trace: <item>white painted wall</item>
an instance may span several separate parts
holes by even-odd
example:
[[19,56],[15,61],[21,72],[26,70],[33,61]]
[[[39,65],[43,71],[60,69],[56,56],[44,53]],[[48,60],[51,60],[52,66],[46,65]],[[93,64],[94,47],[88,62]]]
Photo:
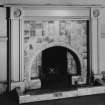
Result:
[[0,39],[0,82],[5,82],[7,78],[7,74],[6,76],[7,72],[7,55],[6,57],[7,53],[6,55],[7,50],[6,41],[5,39]]
[[[7,39],[6,36],[7,36],[6,32],[7,34],[6,29],[6,12],[4,8],[0,8],[0,93],[4,92],[6,90],[6,86],[5,82],[7,81]],[[1,0],[0,3],[1,5]]]
[[7,46],[6,43],[7,45],[6,41],[7,43],[6,36],[6,16],[5,18],[6,14],[6,13],[4,8],[0,8],[0,83],[2,81],[6,81],[7,77],[7,55],[6,57],[7,53],[6,55],[7,51]]

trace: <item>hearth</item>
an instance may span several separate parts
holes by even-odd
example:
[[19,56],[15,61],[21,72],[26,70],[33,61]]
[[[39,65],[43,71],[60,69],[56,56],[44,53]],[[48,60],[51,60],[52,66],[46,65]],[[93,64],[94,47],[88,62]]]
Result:
[[[96,94],[100,93],[105,92],[104,86],[98,88],[97,84],[102,76],[99,70],[98,52],[99,48],[99,41],[98,32],[99,28],[98,19],[99,11],[101,7],[95,6],[23,6],[17,7],[13,6],[13,7],[9,6],[11,7],[7,7],[7,13],[10,15],[7,15],[8,25],[9,40],[9,44],[10,50],[9,49],[10,58],[11,62],[9,62],[8,84],[8,87],[10,91],[16,88],[17,92],[19,96],[19,101],[20,103],[36,101],[49,100],[63,98],[92,94]],[[98,83],[99,87],[102,85],[102,81],[100,86]]]

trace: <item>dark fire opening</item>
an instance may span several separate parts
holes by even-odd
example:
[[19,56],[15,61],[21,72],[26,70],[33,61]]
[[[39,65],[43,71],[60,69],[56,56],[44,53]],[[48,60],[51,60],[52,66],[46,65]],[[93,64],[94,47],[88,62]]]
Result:
[[80,73],[80,63],[76,55],[71,51],[71,52],[66,48],[58,46],[54,46],[56,47],[52,47],[47,49],[42,52],[42,68],[40,73],[40,77],[42,85],[42,88],[58,89],[64,88],[68,88],[72,86],[71,80],[72,82],[72,76],[71,74],[67,72],[67,52],[68,50],[71,54],[72,56],[73,54],[74,59],[76,62],[77,69],[77,73],[74,75],[79,75]]

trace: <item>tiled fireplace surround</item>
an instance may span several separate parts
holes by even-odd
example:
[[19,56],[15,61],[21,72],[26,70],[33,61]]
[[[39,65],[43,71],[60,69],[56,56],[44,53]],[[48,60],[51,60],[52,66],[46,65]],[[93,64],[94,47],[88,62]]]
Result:
[[[99,38],[99,33],[100,31],[99,26],[100,8],[102,7],[96,6],[21,6],[17,7],[11,6],[13,7],[8,7],[8,11],[11,15],[8,15],[9,38],[9,43],[10,51],[9,49],[10,59],[9,66],[10,68],[8,78],[9,76],[9,90],[17,89],[19,96],[19,101],[20,103],[36,101],[56,99],[77,96],[93,94],[97,94],[97,89],[99,93],[105,92],[104,86],[99,87],[97,86],[91,86],[91,89],[89,86],[94,84],[94,80],[101,77],[100,75],[102,71],[99,71],[99,43],[100,39]],[[67,85],[68,91],[63,91],[59,89],[60,93],[56,90],[53,92],[41,94],[36,94],[41,88],[48,89],[53,87],[59,85],[54,85],[54,83],[60,85],[58,86],[63,87],[63,82],[66,82],[67,79]],[[33,89],[36,93],[31,96],[30,94]],[[76,89],[71,90],[74,86]],[[46,85],[51,82],[49,86]]]

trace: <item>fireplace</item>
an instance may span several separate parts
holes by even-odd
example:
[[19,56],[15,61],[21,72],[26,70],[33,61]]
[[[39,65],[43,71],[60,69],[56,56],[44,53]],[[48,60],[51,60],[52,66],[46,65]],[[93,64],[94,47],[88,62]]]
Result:
[[47,49],[43,51],[42,52],[42,65],[40,67],[39,77],[41,81],[42,85],[42,88],[55,88],[55,89],[59,88],[63,89],[61,88],[70,88],[71,85],[72,87],[72,78],[71,80],[72,75],[79,75],[80,71],[80,66],[81,66],[79,61],[76,56],[75,54],[73,59],[73,55],[71,58],[69,62],[71,63],[71,67],[73,70],[73,68],[75,69],[71,72],[70,73],[70,68],[68,66],[68,61],[67,56],[68,52],[70,53],[67,48],[62,47],[58,46],[54,46],[56,47],[52,47]]
[[[8,81],[8,86],[10,91],[16,88],[17,92],[19,96],[19,102],[21,103],[28,102],[45,100],[49,100],[63,98],[78,96],[90,94],[97,94],[97,89],[103,92],[104,87],[95,87],[93,86],[97,86],[95,80],[103,75],[100,75],[101,71],[99,71],[99,63],[98,59],[99,41],[98,32],[98,28],[99,24],[98,23],[99,7],[89,6],[29,6],[11,7],[7,7],[8,16],[7,14],[8,23],[9,43],[10,51],[9,49],[10,58],[11,62],[9,62],[9,66]],[[93,88],[88,89],[91,85]],[[90,92],[94,90],[94,93]],[[89,92],[87,93],[87,89]]]

